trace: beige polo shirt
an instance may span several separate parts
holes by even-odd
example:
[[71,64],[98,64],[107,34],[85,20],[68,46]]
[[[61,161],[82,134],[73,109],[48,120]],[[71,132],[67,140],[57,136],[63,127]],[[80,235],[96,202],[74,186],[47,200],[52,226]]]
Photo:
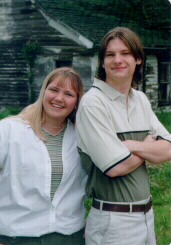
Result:
[[150,194],[148,176],[145,163],[131,173],[124,176],[113,178],[109,177],[104,173],[127,158],[131,155],[129,151],[121,141],[128,139],[142,141],[149,132],[156,139],[158,136],[171,141],[171,136],[159,121],[151,109],[150,104],[145,94],[140,91],[135,90],[131,88],[129,93],[128,102],[128,109],[126,106],[126,100],[125,95],[120,93],[106,83],[97,79],[95,79],[93,86],[83,97],[81,101],[77,115],[77,120],[76,127],[78,139],[78,146],[83,165],[85,168],[89,176],[86,189],[88,195],[100,199],[109,201],[124,202],[139,201],[147,198]]

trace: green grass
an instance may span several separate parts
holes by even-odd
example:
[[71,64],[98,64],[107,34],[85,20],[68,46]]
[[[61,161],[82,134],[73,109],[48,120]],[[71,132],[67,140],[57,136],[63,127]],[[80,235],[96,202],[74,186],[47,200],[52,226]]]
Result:
[[160,112],[156,113],[156,114],[161,123],[165,126],[167,130],[171,133],[171,112]]
[[171,242],[171,189],[171,163],[167,162],[169,163],[164,163],[159,165],[149,164],[148,168],[149,172],[151,191],[151,192],[153,199],[153,204],[155,220],[155,228],[157,243],[157,245],[169,245]]
[[[155,229],[157,241],[157,245],[169,245],[171,242],[171,162],[167,162],[169,163],[165,163],[158,165],[151,164],[148,169],[149,169],[150,182],[151,188],[151,193],[153,197],[155,220]],[[161,113],[156,113],[157,116],[161,122],[167,129],[171,134],[171,112],[159,112]]]

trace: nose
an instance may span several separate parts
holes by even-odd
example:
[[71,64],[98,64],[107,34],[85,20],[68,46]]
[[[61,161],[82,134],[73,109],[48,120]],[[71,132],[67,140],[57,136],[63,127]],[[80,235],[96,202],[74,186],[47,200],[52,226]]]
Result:
[[114,60],[114,63],[119,64],[122,62],[122,58],[120,54],[115,54],[114,58],[113,62]]
[[63,102],[64,98],[64,96],[62,92],[58,92],[55,97],[55,101],[62,102]]

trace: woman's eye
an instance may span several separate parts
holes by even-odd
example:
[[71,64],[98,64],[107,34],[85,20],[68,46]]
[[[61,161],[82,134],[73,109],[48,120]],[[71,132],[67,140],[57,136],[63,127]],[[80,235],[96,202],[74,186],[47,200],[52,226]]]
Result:
[[69,96],[73,97],[73,95],[69,93],[66,93],[67,96]]
[[57,89],[55,89],[51,88],[50,90],[54,92],[57,92]]

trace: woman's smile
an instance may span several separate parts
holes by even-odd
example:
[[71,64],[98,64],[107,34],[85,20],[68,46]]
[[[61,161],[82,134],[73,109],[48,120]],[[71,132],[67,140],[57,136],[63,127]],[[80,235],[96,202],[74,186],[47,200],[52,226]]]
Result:
[[44,114],[45,112],[45,119],[46,123],[56,124],[57,120],[61,122],[65,121],[65,120],[74,109],[76,105],[77,99],[77,93],[76,91],[72,89],[70,80],[68,79],[65,84],[65,86],[59,86],[59,84],[62,78],[59,76],[55,78],[54,79],[46,88],[43,100]]
[[60,105],[54,104],[51,105],[54,107],[60,109],[64,108],[65,107]]

